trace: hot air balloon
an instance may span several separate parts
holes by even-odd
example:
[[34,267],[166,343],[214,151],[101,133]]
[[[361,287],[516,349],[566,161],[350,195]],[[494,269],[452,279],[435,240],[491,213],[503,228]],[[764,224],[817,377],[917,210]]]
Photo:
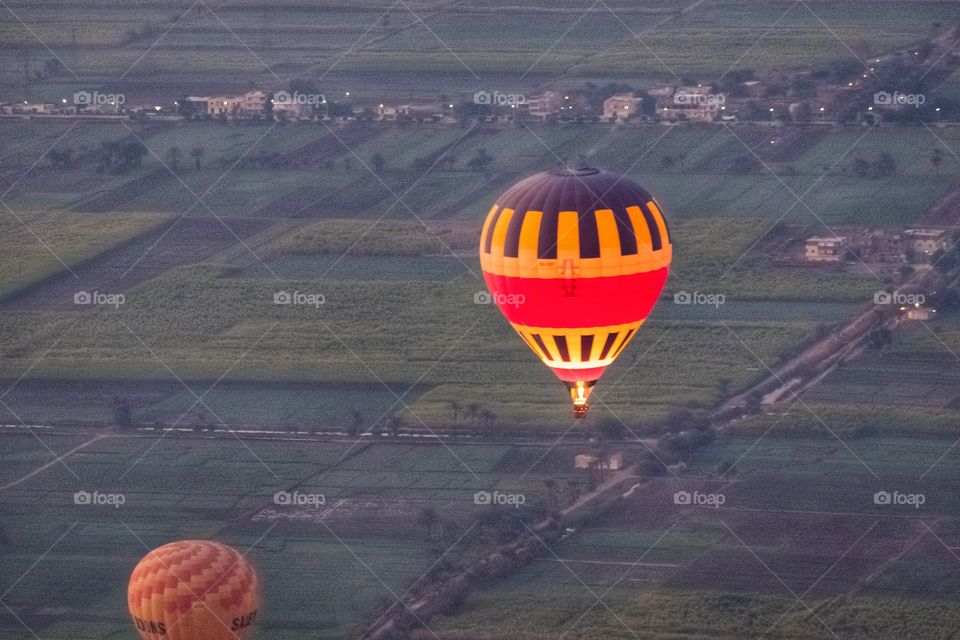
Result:
[[483,225],[480,242],[481,266],[490,295],[520,337],[569,389],[575,416],[580,419],[587,413],[589,394],[606,369],[622,352],[655,305],[667,280],[672,253],[670,233],[661,209],[649,193],[633,181],[612,172],[590,168],[553,170],[533,175],[513,185],[496,200]]
[[143,640],[242,640],[250,633],[255,622],[260,604],[260,591],[258,578],[252,566],[240,553],[228,546],[213,541],[179,541],[162,546],[148,553],[133,570],[128,589],[128,605],[135,627]]

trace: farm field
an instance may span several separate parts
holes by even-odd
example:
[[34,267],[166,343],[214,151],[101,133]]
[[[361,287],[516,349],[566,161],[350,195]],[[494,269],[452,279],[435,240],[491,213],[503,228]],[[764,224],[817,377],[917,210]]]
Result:
[[[10,190],[4,200],[15,209],[57,208],[79,212],[140,211],[195,216],[286,218],[363,218],[479,220],[499,193],[520,176],[567,162],[586,162],[626,174],[651,190],[675,218],[719,216],[809,225],[861,223],[910,225],[952,184],[960,161],[944,153],[936,167],[930,159],[939,147],[960,143],[960,130],[952,128],[932,132],[919,127],[772,127],[745,125],[707,127],[646,125],[620,129],[604,124],[527,125],[471,128],[426,124],[391,127],[379,123],[270,125],[263,123],[238,126],[203,121],[177,127],[163,123],[144,126],[84,122],[73,125],[24,121],[0,121],[0,129],[14,141],[9,156],[2,160]],[[97,170],[97,150],[102,142],[139,140],[147,150],[141,167],[122,174]],[[851,168],[857,159],[874,165],[884,152],[894,158],[895,174],[880,180],[872,174],[857,176]],[[30,167],[47,148],[74,149],[73,168],[53,168],[44,160]],[[492,158],[486,170],[473,170],[468,163],[482,151]],[[171,174],[170,149],[178,149],[184,158]],[[187,154],[200,148],[199,169]],[[374,170],[374,156],[383,158],[382,168]]]
[[960,360],[956,357],[958,317],[951,309],[942,307],[935,320],[908,323],[892,332],[892,343],[881,351],[871,350],[835,370],[803,396],[803,403],[792,407],[789,398],[785,406],[736,422],[731,429],[735,434],[760,436],[763,432],[789,437],[832,438],[831,432],[844,439],[868,436],[907,434],[918,436],[947,437],[960,435],[960,397],[957,392],[960,381]]
[[[233,573],[228,588],[255,603],[221,617],[237,640],[294,640],[960,640],[960,250],[946,244],[960,235],[960,0],[0,0],[0,454],[0,640],[126,640],[135,636],[127,599],[131,571],[149,551],[175,541],[221,541],[249,560],[255,580]],[[132,614],[140,636],[176,636],[153,598],[181,573],[162,560],[166,585],[144,584],[143,611]],[[527,346],[556,345],[549,369]],[[218,566],[196,566],[189,590]],[[609,176],[635,180],[647,195]],[[482,226],[490,255],[479,256]]]
[[[476,546],[487,544],[490,533],[474,523],[495,507],[473,504],[475,490],[525,492],[531,503],[546,500],[545,478],[570,488],[586,481],[572,471],[573,450],[563,446],[548,454],[546,469],[525,475],[533,460],[547,454],[546,447],[520,448],[508,445],[417,445],[260,441],[115,436],[94,440],[59,464],[12,487],[6,486],[50,460],[49,449],[62,454],[90,440],[42,433],[42,443],[28,435],[5,435],[0,441],[4,561],[0,567],[2,585],[17,581],[18,589],[4,600],[43,639],[76,638],[78,633],[123,638],[129,629],[125,595],[129,573],[146,549],[174,538],[218,538],[245,551],[257,566],[266,585],[260,634],[270,638],[341,638],[359,632],[376,617],[377,609],[411,586],[438,560],[439,552],[448,548],[448,560],[468,558]],[[428,542],[415,514],[429,506],[445,529],[437,551]],[[323,506],[293,506],[274,503],[277,491],[323,497]],[[32,637],[6,610],[0,616],[0,636],[13,640]],[[74,504],[75,492],[123,495],[121,505]],[[49,550],[40,562],[33,563],[42,551]]]
[[[111,415],[114,397],[129,398],[137,424],[242,424],[258,427],[312,429],[353,420],[351,411],[363,413],[358,428],[382,429],[393,414],[408,427],[450,427],[455,403],[492,412],[501,426],[568,428],[563,387],[518,344],[492,306],[474,304],[474,295],[483,289],[474,250],[476,231],[449,222],[427,229],[415,223],[332,220],[298,226],[247,249],[237,248],[205,264],[168,267],[148,281],[125,288],[122,306],[81,310],[72,305],[42,306],[68,297],[56,282],[9,302],[16,311],[0,316],[5,366],[11,381],[29,368],[30,385],[9,394],[10,422],[96,423]],[[871,278],[844,277],[827,271],[775,271],[749,257],[736,262],[766,230],[761,222],[734,226],[721,219],[693,219],[677,223],[675,233],[680,264],[705,265],[678,275],[651,320],[595,393],[601,409],[630,422],[639,431],[676,404],[712,405],[722,388],[739,388],[762,374],[784,351],[826,325],[850,316],[880,285]],[[725,294],[723,305],[676,304],[683,291]],[[322,305],[275,305],[274,296],[283,292],[322,296]],[[210,391],[207,407],[198,407],[178,379],[191,388]],[[72,413],[53,397],[65,393],[86,409]],[[120,380],[155,384],[154,393],[144,394]],[[168,254],[158,247],[141,262],[150,266]],[[454,427],[476,429],[476,420],[454,419]],[[470,253],[464,256],[444,254],[445,246]],[[106,384],[111,393],[94,392],[96,380]],[[358,255],[341,255],[353,245]]]
[[[28,286],[73,266],[164,222],[166,216],[154,214],[116,214],[100,220],[71,213],[22,213],[14,215],[8,214],[0,215],[0,234],[3,250],[0,254],[0,299],[15,291]],[[110,221],[105,230],[103,222]]]
[[[951,551],[957,540],[956,452],[935,463],[949,449],[954,439],[866,438],[849,442],[848,449],[831,439],[816,441],[769,436],[764,438],[724,437],[698,451],[683,477],[655,479],[633,491],[614,516],[563,541],[495,589],[472,596],[455,615],[436,620],[430,627],[443,640],[484,634],[486,638],[620,637],[671,638],[758,636],[812,638],[871,638],[936,637],[935,630],[954,625],[960,615],[955,599],[960,585],[960,565]],[[924,495],[923,506],[874,504],[877,491]],[[675,504],[675,492],[724,496],[720,507]],[[733,470],[724,477],[719,470],[733,464]]]
[[[77,77],[109,81],[150,98],[164,87],[188,93],[215,80],[236,85],[257,76],[270,83],[280,74],[321,74],[332,89],[359,92],[384,83],[392,95],[408,95],[435,81],[438,95],[453,86],[471,94],[483,82],[497,82],[505,92],[522,76],[533,79],[625,77],[646,80],[703,74],[717,77],[731,70],[756,67],[787,69],[848,58],[851,52],[844,43],[853,41],[861,58],[914,43],[929,35],[931,23],[948,23],[955,18],[949,3],[929,1],[896,2],[862,3],[809,2],[798,6],[785,1],[726,0],[693,7],[679,0],[638,4],[612,1],[599,6],[583,0],[554,3],[452,2],[411,2],[402,8],[385,1],[359,3],[325,2],[305,7],[301,2],[283,1],[266,10],[256,5],[232,3],[209,10],[193,9],[189,2],[135,2],[118,9],[87,0],[78,3],[12,2],[10,6],[30,29],[11,21],[1,30],[3,82],[14,86],[23,76],[55,53]],[[66,70],[29,88],[33,95],[55,97],[74,78]],[[32,53],[26,60],[16,52],[22,46]],[[677,41],[697,43],[688,47],[675,47]],[[522,29],[535,20],[538,30]],[[375,83],[378,77],[395,81]]]

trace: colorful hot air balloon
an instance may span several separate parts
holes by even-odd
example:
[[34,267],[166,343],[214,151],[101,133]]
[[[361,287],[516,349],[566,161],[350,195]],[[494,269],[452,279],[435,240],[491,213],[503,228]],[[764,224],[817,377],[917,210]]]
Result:
[[583,417],[588,409],[587,399],[598,379],[630,341],[657,301],[667,280],[672,253],[670,234],[661,208],[643,188],[623,176],[592,168],[547,170],[518,182],[499,197],[488,214],[481,233],[480,250],[481,266],[489,292],[508,321],[530,348],[569,388],[576,418]]
[[148,553],[133,570],[128,589],[128,606],[136,628],[143,640],[243,640],[251,631],[260,607],[260,588],[255,570],[239,552],[225,545],[210,541],[179,541],[162,546]]

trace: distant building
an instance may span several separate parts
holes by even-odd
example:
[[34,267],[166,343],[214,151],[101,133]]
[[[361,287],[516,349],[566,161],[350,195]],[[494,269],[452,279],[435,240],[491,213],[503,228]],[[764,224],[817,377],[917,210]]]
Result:
[[211,98],[207,96],[188,96],[185,100],[186,109],[189,114],[196,115],[209,115],[209,103]]
[[940,229],[908,229],[903,232],[904,243],[907,257],[913,264],[932,264],[932,256],[940,250],[946,250],[950,244],[947,231]]
[[542,95],[529,98],[520,106],[526,109],[529,116],[534,119],[541,120],[545,120],[554,115],[558,114],[563,106],[564,98],[560,92],[547,90]]
[[766,85],[759,80],[744,81],[743,86],[746,93],[750,98],[761,98],[765,97],[767,90]]
[[240,110],[243,115],[250,116],[260,116],[266,114],[266,105],[269,98],[267,92],[260,90],[256,90],[245,93],[242,97],[242,105]]
[[232,115],[236,115],[242,112],[243,104],[243,97],[233,96],[216,96],[207,99],[207,114],[212,117]]
[[440,119],[443,115],[442,108],[435,104],[432,103],[428,104],[406,104],[394,106],[390,106],[382,104],[378,106],[377,113],[381,120],[397,120],[398,118],[429,119]]
[[925,306],[918,307],[911,307],[907,312],[908,319],[913,320],[928,321],[934,319],[936,316],[936,310]]
[[855,251],[862,261],[866,263],[887,263],[894,264],[903,263],[906,259],[901,234],[889,232],[883,229],[876,229],[859,232],[853,231],[847,236],[851,250]]
[[656,99],[665,98],[671,98],[675,92],[675,88],[671,85],[667,84],[658,84],[647,91],[647,95]]
[[809,261],[818,262],[841,262],[844,258],[848,246],[847,237],[843,236],[826,237],[820,236],[815,236],[807,239],[805,243],[805,259]]
[[12,113],[29,114],[36,114],[53,113],[57,111],[57,105],[50,103],[34,103],[24,102],[22,103],[13,103],[12,108]]
[[708,86],[698,86],[694,87],[681,87],[670,97],[660,97],[657,101],[657,113],[661,120],[675,121],[712,122],[718,117],[725,102],[725,96],[721,94],[714,94],[712,87]]
[[642,97],[635,97],[633,93],[628,94],[618,94],[606,99],[603,104],[603,117],[605,121],[614,122],[620,120],[625,120],[641,112]]

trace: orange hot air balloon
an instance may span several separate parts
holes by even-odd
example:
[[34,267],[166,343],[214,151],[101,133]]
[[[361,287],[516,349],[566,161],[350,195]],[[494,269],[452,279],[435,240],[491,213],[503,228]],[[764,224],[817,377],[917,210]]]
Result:
[[255,570],[239,552],[225,545],[210,541],[179,541],[162,546],[148,553],[133,570],[128,589],[128,605],[135,627],[143,640],[243,640],[251,631],[260,607],[260,586]]
[[481,233],[480,250],[481,266],[488,289],[501,311],[526,344],[568,387],[577,419],[583,417],[588,409],[587,398],[604,371],[624,349],[655,305],[665,285],[672,256],[671,236],[661,209],[649,193],[632,181],[614,173],[591,168],[553,170],[533,175],[513,185],[497,199],[486,219]]

